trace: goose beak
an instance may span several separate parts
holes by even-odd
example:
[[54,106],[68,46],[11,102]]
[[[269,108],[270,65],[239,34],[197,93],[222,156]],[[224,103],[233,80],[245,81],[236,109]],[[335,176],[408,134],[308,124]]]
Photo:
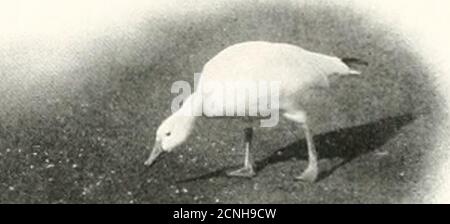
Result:
[[163,153],[163,149],[160,141],[156,141],[150,156],[145,162],[144,164],[147,166],[149,166],[153,165],[157,158]]

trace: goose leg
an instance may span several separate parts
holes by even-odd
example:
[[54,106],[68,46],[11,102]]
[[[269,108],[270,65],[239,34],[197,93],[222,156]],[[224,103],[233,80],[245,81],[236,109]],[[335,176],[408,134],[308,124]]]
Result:
[[316,181],[319,172],[318,167],[318,157],[313,140],[313,138],[309,128],[307,124],[307,117],[305,112],[301,111],[297,111],[293,113],[288,113],[284,114],[285,117],[295,122],[300,123],[306,139],[308,152],[308,166],[300,176],[295,177],[296,180],[300,180],[310,182]]
[[299,176],[294,179],[299,180],[310,182],[315,182],[318,176],[318,166],[317,157],[318,157],[313,140],[312,136],[308,127],[306,123],[302,123],[302,128],[305,134],[306,142],[307,140],[308,158],[308,165],[305,171]]
[[230,172],[227,173],[228,176],[243,177],[247,177],[249,178],[255,176],[256,174],[253,167],[254,166],[252,157],[250,152],[252,136],[253,134],[253,128],[247,128],[244,130],[245,134],[245,152],[244,167],[241,168],[237,170]]

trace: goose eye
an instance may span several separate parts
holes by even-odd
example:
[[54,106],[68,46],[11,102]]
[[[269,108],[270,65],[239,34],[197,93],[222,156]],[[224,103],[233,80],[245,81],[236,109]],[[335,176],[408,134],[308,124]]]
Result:
[[165,133],[166,136],[170,136],[171,134],[171,132],[169,132]]

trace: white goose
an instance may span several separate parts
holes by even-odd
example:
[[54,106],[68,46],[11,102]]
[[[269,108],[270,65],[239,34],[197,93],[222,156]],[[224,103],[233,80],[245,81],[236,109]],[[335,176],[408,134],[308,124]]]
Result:
[[[347,64],[353,62],[360,64],[367,63],[353,58],[342,59],[308,51],[293,45],[282,43],[274,43],[258,41],[235,44],[223,50],[205,65],[198,86],[207,85],[208,81],[219,81],[254,80],[279,81],[279,101],[278,108],[274,108],[287,119],[299,124],[304,132],[307,144],[308,154],[308,165],[304,172],[295,179],[313,182],[318,178],[318,156],[313,142],[313,138],[308,125],[308,116],[300,99],[307,89],[328,88],[328,76],[335,74],[339,75],[360,74],[360,72],[349,68]],[[204,93],[198,89],[186,99],[182,107],[176,112],[163,121],[157,130],[154,148],[145,164],[151,166],[162,152],[170,152],[185,141],[191,132],[198,116],[186,116],[188,111],[196,113],[204,109],[202,103],[197,99],[203,97]],[[246,116],[244,120],[247,125],[245,129],[245,152],[244,167],[235,171],[227,173],[231,176],[250,177],[255,176],[254,165],[250,152],[252,135],[254,126],[252,121],[259,118]]]

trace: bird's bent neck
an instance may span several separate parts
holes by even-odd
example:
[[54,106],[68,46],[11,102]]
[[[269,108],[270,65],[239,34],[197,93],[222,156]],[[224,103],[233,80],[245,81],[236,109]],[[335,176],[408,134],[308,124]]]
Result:
[[195,121],[197,117],[201,116],[202,114],[202,103],[199,98],[198,94],[194,93],[188,97],[184,102],[182,106],[174,115],[177,116],[182,116],[187,118],[185,119],[191,119],[189,120]]

